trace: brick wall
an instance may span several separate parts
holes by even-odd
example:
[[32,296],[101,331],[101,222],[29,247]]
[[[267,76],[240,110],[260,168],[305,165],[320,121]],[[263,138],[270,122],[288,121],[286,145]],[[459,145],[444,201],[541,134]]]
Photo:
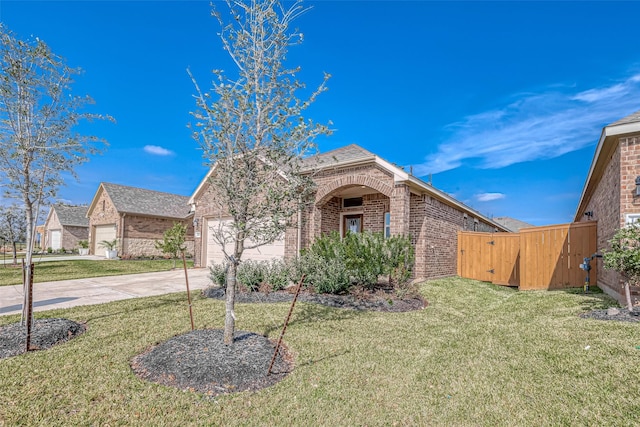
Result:
[[63,228],[62,239],[62,247],[68,250],[78,248],[78,242],[81,240],[88,240],[89,229],[88,227],[72,226],[66,226]]
[[[96,246],[98,242],[94,242],[94,230],[97,225],[119,224],[120,215],[118,213],[113,203],[107,193],[100,186],[98,197],[89,218],[89,238],[88,236],[90,253],[95,254],[97,248]],[[119,245],[121,245],[122,241],[119,241]],[[118,248],[118,249],[120,253],[120,248]]]
[[173,227],[174,223],[183,223],[187,228],[186,239],[187,252],[192,255],[193,251],[194,230],[191,218],[187,220],[180,221],[176,219],[166,218],[160,218],[132,215],[123,215],[121,222],[123,228],[121,250],[121,255],[127,255],[135,257],[140,256],[159,256],[163,255],[161,251],[155,248],[155,242],[162,239],[165,232]]
[[376,194],[368,194],[363,196],[363,228],[364,230],[376,233],[384,233],[384,216],[385,212],[389,212],[390,204],[390,199],[386,196],[377,192]]
[[[590,211],[594,213],[593,220],[597,220],[597,245],[599,252],[609,247],[608,242],[612,237],[621,224],[620,197],[620,151],[618,147],[608,160],[604,172],[591,197],[584,211],[578,213],[580,222],[591,220],[583,213]],[[622,294],[619,284],[619,275],[611,270],[604,269],[602,260],[597,260],[598,274],[597,283],[600,288],[618,300]]]
[[[589,211],[593,212],[593,220],[598,221],[597,232],[597,245],[599,253],[609,247],[609,241],[620,227],[624,226],[627,214],[640,214],[640,198],[635,195],[635,178],[640,175],[640,137],[636,136],[619,138],[614,151],[606,161],[605,169],[591,197],[583,211],[577,213],[581,222],[591,220],[583,214]],[[614,271],[603,268],[603,260],[597,259],[598,270],[597,285],[608,294],[622,303],[626,302],[624,294],[624,281],[621,275]],[[632,295],[636,303],[640,301],[640,297],[636,294]]]
[[321,225],[320,229],[322,234],[327,234],[333,231],[339,230],[340,224],[341,198],[333,197],[324,205],[320,208],[322,217]]

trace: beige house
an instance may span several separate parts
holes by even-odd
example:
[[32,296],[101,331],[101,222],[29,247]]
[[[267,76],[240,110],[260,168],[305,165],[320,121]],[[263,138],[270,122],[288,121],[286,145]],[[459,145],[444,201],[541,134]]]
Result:
[[89,221],[86,217],[88,206],[72,206],[59,204],[51,207],[44,224],[42,233],[41,244],[43,249],[62,250],[60,249],[71,250],[77,248],[79,240],[87,240],[89,232]]
[[[574,221],[597,221],[597,246],[600,251],[609,247],[609,241],[618,229],[626,224],[640,220],[640,110],[603,128],[579,202]],[[615,271],[603,269],[602,260],[598,260],[597,283],[600,288],[620,302],[624,302],[623,280]],[[638,289],[632,289],[632,296],[637,304],[639,300]]]
[[[296,226],[289,229],[281,239],[270,245],[245,253],[244,259],[263,259],[293,257],[325,232],[337,231],[343,235],[348,230],[356,232],[367,231],[383,233],[387,235],[410,235],[417,255],[413,274],[420,279],[456,275],[457,230],[490,231],[509,231],[506,227],[495,222],[443,192],[410,174],[401,168],[356,145],[350,145],[305,159],[305,169],[312,177],[316,186],[314,200],[305,210],[299,213]],[[223,260],[221,248],[211,239],[211,231],[227,220],[215,217],[210,201],[214,194],[209,185],[210,172],[203,180],[190,199],[196,225],[194,254],[196,265],[206,266]]]
[[90,253],[98,255],[105,255],[105,249],[99,242],[117,240],[118,255],[122,257],[132,257],[162,255],[160,251],[155,248],[156,241],[161,240],[165,231],[171,228],[176,221],[187,225],[187,250],[189,254],[193,253],[193,229],[192,220],[193,214],[189,211],[188,196],[184,196],[138,188],[109,183],[101,183],[88,209],[87,214],[89,225],[89,241]]

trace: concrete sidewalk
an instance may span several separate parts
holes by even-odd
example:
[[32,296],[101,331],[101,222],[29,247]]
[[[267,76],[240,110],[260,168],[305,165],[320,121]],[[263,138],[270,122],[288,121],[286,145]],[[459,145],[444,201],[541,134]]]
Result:
[[[40,311],[84,305],[97,304],[126,299],[187,291],[183,269],[167,271],[117,276],[112,276],[39,283],[34,284],[33,294],[34,302],[34,311]],[[0,287],[0,315],[20,314],[22,308],[23,296],[23,290],[22,285]],[[189,286],[190,290],[203,289],[211,285],[208,268],[204,268],[188,269]]]

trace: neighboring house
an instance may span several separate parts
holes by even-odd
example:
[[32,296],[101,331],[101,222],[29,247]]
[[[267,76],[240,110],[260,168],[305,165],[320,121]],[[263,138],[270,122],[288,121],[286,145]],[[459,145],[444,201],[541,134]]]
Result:
[[[336,231],[344,235],[347,230],[381,232],[387,235],[410,235],[415,248],[416,257],[414,276],[420,279],[456,275],[457,235],[458,230],[485,231],[510,231],[505,227],[484,216],[450,196],[408,173],[401,168],[356,145],[350,145],[305,159],[304,170],[312,176],[316,186],[314,199],[308,208],[299,213],[296,226],[287,230],[282,239],[271,244],[245,253],[244,259],[263,259],[293,257],[324,233]],[[194,212],[195,236],[195,263],[199,266],[206,266],[223,260],[221,249],[211,238],[210,230],[227,220],[214,214],[211,202],[214,193],[209,184],[210,171],[198,187],[189,201]]]
[[105,248],[101,246],[99,242],[117,240],[118,255],[131,257],[161,255],[160,251],[155,248],[156,241],[161,240],[165,231],[169,229],[177,222],[187,225],[187,253],[193,253],[193,231],[192,218],[193,214],[189,212],[188,197],[179,195],[108,183],[101,183],[86,213],[89,221],[89,240],[90,254],[105,255]]
[[35,229],[35,243],[34,247],[40,250],[42,250],[46,249],[45,245],[45,226],[43,225],[38,225]]
[[43,230],[44,240],[42,246],[45,250],[49,248],[56,250],[64,249],[69,250],[77,248],[79,240],[87,240],[89,232],[89,222],[86,216],[88,207],[86,205],[82,206],[73,206],[58,204],[52,206],[45,221]]
[[530,228],[535,226],[520,220],[509,217],[494,217],[493,220],[498,223],[502,225],[508,229],[513,232],[517,232],[523,228]]
[[[603,128],[579,202],[574,221],[597,221],[597,246],[599,251],[608,248],[610,240],[618,229],[626,224],[640,220],[640,110]],[[608,294],[621,302],[625,300],[623,289],[623,280],[618,273],[603,268],[602,261],[598,260],[597,285]],[[633,298],[638,302],[638,293],[634,292]]]

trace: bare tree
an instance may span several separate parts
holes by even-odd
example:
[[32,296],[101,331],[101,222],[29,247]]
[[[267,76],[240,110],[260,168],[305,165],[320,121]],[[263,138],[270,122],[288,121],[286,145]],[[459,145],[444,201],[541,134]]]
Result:
[[4,242],[11,243],[13,255],[13,265],[17,264],[17,243],[25,241],[27,227],[26,222],[26,218],[23,211],[16,204],[9,206],[0,206],[0,236]]
[[317,89],[307,92],[306,100],[298,99],[297,92],[306,90],[304,84],[296,78],[300,68],[289,68],[284,64],[289,47],[302,43],[302,34],[290,28],[292,22],[307,10],[298,0],[286,9],[276,0],[226,0],[230,15],[229,24],[225,22],[220,12],[214,9],[213,14],[219,21],[222,28],[220,35],[224,50],[228,52],[236,67],[235,76],[228,76],[221,70],[215,70],[212,93],[202,93],[193,75],[189,72],[197,91],[196,97],[198,109],[193,115],[197,121],[193,136],[200,144],[205,160],[213,169],[209,184],[214,195],[215,213],[222,220],[219,227],[209,232],[221,247],[227,262],[227,271],[224,344],[232,344],[235,327],[234,306],[237,268],[245,250],[271,243],[282,236],[287,227],[291,226],[312,188],[311,180],[300,173],[302,158],[316,148],[314,140],[318,135],[330,133],[328,127],[303,118],[302,113],[326,88],[327,74]]
[[[97,153],[100,140],[96,137],[79,134],[74,128],[83,120],[101,119],[110,117],[82,112],[83,107],[92,102],[91,98],[74,96],[71,91],[74,76],[80,73],[79,69],[70,68],[61,57],[54,54],[45,43],[38,39],[24,41],[19,39],[4,26],[0,24],[0,176],[3,194],[7,198],[19,200],[24,209],[26,221],[26,266],[31,264],[38,213],[44,201],[55,197],[58,189],[63,183],[65,174],[75,176],[74,167],[87,160],[89,154]],[[23,312],[23,324],[27,307],[31,304],[26,291]],[[26,269],[25,287],[30,281],[30,268]]]

